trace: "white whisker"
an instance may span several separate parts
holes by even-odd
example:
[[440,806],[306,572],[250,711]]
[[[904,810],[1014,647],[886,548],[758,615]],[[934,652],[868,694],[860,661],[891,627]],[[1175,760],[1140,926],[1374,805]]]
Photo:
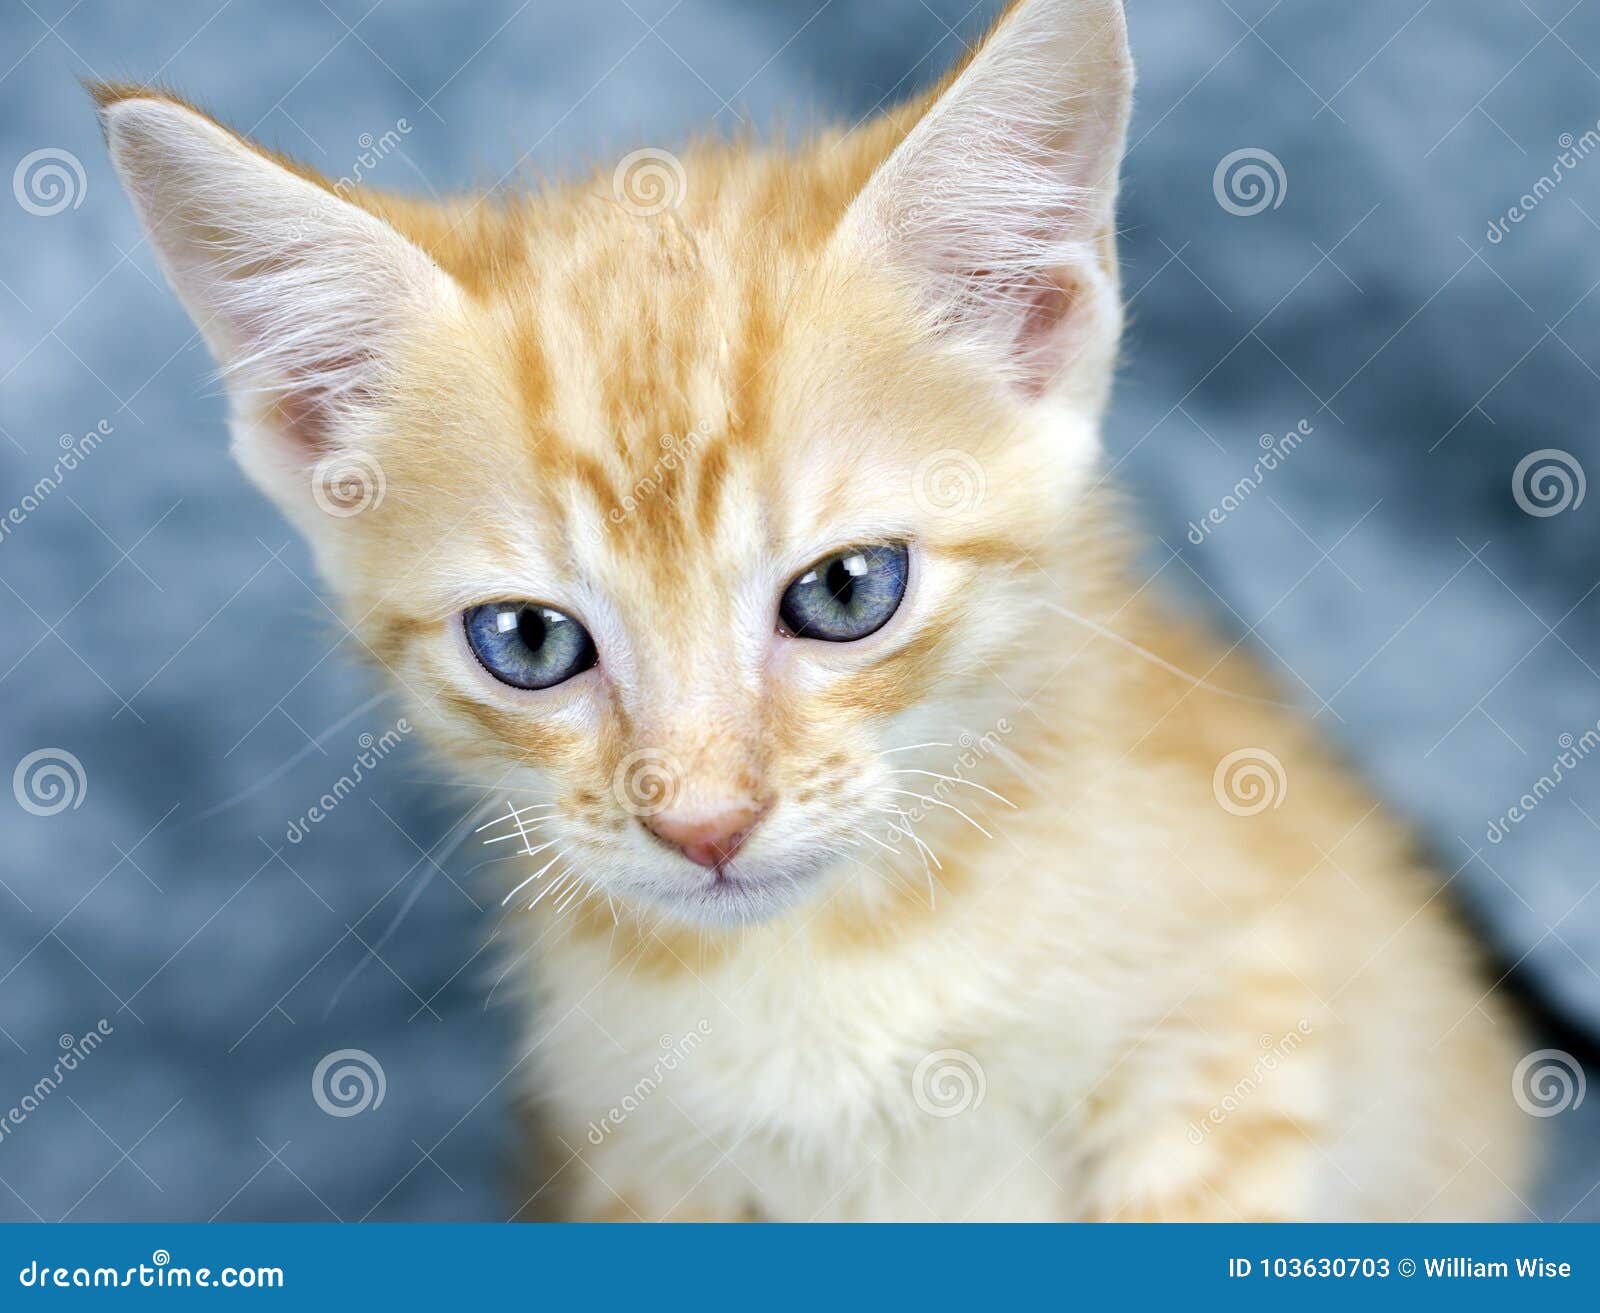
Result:
[[502,903],[503,907],[514,894],[540,878],[556,864],[570,848],[557,853],[543,866],[536,872],[522,881]]
[[950,810],[965,820],[987,838],[994,838],[992,834],[980,824],[971,818],[966,812],[952,804],[925,794],[919,794],[909,790],[899,789],[889,789],[888,792],[915,797],[922,801]]
[[[535,906],[567,877],[564,873],[544,887],[533,899],[528,905],[529,911]],[[557,854],[539,873],[541,875],[553,866],[572,850],[572,845]]]
[[1041,601],[1040,605],[1087,628],[1096,634],[1141,657],[1157,667],[1199,689],[1242,702],[1288,709],[1293,709],[1293,704],[1249,694],[1241,693],[1219,687],[1186,671],[1126,637],[1087,617],[1050,601]]
[[987,794],[1015,810],[1017,805],[993,790],[970,779],[946,775],[932,771],[909,768],[898,768],[886,772],[890,774],[917,774],[931,777],[952,783],[965,785]]

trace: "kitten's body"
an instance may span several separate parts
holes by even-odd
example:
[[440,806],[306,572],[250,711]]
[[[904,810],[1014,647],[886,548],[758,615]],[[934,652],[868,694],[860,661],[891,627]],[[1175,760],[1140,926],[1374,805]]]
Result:
[[[346,203],[170,99],[127,88],[102,92],[112,151],[172,278],[234,376],[235,447],[254,476],[306,530],[360,640],[397,681],[438,746],[484,788],[527,805],[510,968],[530,1006],[520,1064],[545,1149],[528,1210],[615,1217],[950,1218],[1499,1216],[1516,1210],[1526,1155],[1509,1085],[1516,1033],[1395,826],[1322,755],[1301,719],[1275,706],[1245,662],[1167,625],[1127,567],[1093,460],[1118,331],[1112,199],[1130,89],[1120,7],[1111,0],[1031,0],[935,95],[789,155],[713,144],[682,157],[687,190],[671,208],[627,204],[606,175],[527,203],[431,206],[363,194]],[[794,638],[773,615],[787,581],[831,549],[907,543],[910,579],[894,617],[856,643]],[[558,608],[592,633],[598,663],[556,687],[510,690],[469,653],[462,608],[521,598]],[[701,816],[733,801],[761,819],[715,869],[664,841],[661,814]],[[327,513],[327,462],[382,468],[359,514]],[[1265,799],[1238,796],[1239,754],[1266,769]],[[666,793],[640,802],[630,774],[643,761]]]
[[[940,792],[995,834],[991,841],[953,815],[920,826],[943,866],[928,885],[913,860],[888,909],[863,905],[857,869],[840,870],[819,903],[732,935],[702,935],[599,907],[579,916],[539,909],[521,927],[517,971],[532,965],[528,1087],[544,1116],[545,1150],[536,1178],[558,1214],[631,1219],[1457,1219],[1523,1215],[1526,1119],[1510,1098],[1518,1030],[1477,969],[1474,952],[1395,825],[1325,757],[1298,716],[1196,687],[1049,613],[1032,643],[1040,657],[1017,687],[1040,692],[1027,707],[1008,696],[973,715],[954,750],[921,753],[928,770],[957,773],[1018,803],[1014,812],[968,787]],[[1266,693],[1244,657],[1169,628],[1137,599],[1138,582],[1108,569],[1100,537],[1063,554],[1075,605],[1220,689]],[[1217,805],[1215,767],[1244,744],[1273,753],[1288,783],[1279,807],[1237,816]],[[863,844],[862,863],[888,856]]]

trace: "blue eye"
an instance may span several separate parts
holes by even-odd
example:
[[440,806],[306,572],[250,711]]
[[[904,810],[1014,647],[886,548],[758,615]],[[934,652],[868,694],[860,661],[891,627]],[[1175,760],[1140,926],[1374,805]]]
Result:
[[482,665],[501,682],[523,689],[541,689],[555,686],[596,664],[597,653],[590,635],[578,621],[558,610],[535,603],[511,602],[480,605],[465,611],[464,622],[469,644]]
[[859,640],[880,629],[893,616],[905,593],[908,571],[908,551],[900,544],[849,547],[820,560],[791,582],[780,601],[779,616],[785,627],[796,636],[839,642]]

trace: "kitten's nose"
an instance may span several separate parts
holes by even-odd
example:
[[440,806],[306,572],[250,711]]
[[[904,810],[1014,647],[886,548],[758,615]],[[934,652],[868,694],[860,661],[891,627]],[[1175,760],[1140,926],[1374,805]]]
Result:
[[689,810],[672,808],[644,819],[646,826],[660,839],[677,848],[690,860],[704,867],[715,868],[733,857],[763,815],[763,809],[747,804],[731,804],[708,809]]

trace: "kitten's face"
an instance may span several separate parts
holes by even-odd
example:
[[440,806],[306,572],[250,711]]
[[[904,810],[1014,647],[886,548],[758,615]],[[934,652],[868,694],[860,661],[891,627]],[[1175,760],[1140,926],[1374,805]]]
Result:
[[[958,736],[991,730],[1048,578],[1076,434],[1040,422],[987,372],[914,336],[865,272],[834,267],[831,253],[776,245],[752,261],[762,236],[729,217],[693,216],[694,256],[654,224],[616,215],[585,228],[605,277],[557,276],[548,288],[479,306],[418,349],[406,392],[380,422],[384,501],[349,520],[329,575],[345,583],[359,628],[471,780],[524,808],[534,870],[553,865],[522,893],[529,899],[569,871],[620,898],[715,922],[761,916],[841,882],[869,882],[887,844],[906,849],[902,873],[922,870],[900,811],[923,833],[960,817],[919,799],[936,780],[907,770],[948,771]],[[744,841],[721,862],[674,843],[705,820]],[[986,798],[950,799],[980,820]],[[553,248],[571,259],[573,233],[560,232]]]
[[703,922],[749,921],[842,885],[870,896],[932,855],[912,837],[973,820],[930,789],[962,735],[981,736],[1060,659],[1027,643],[1043,607],[1072,593],[1059,548],[1091,462],[1118,329],[1111,204],[1131,85],[1117,0],[1026,0],[942,95],[786,157],[715,146],[684,155],[679,203],[647,216],[619,203],[608,175],[531,202],[424,207],[367,195],[346,202],[175,101],[126,87],[100,91],[113,156],[168,272],[231,377],[236,452],[251,474],[307,533],[359,636],[473,783],[518,805],[533,868],[522,894],[581,888]]

